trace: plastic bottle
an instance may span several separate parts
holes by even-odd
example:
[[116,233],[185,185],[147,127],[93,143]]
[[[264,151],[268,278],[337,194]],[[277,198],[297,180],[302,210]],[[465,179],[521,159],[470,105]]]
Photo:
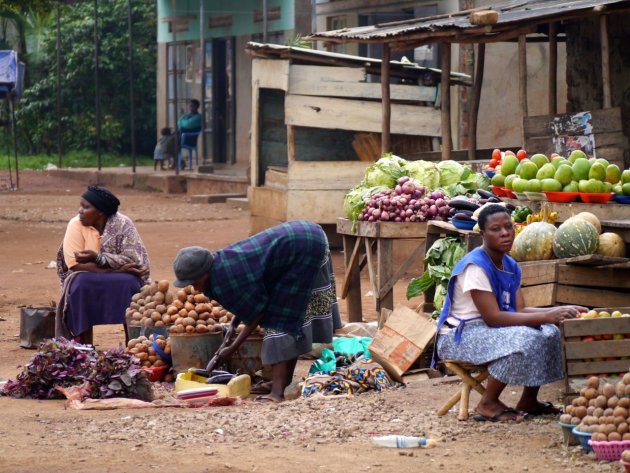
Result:
[[387,435],[372,438],[373,443],[384,447],[397,448],[415,448],[419,447],[428,448],[435,446],[438,440],[432,439],[428,439],[424,437],[405,436],[399,435]]

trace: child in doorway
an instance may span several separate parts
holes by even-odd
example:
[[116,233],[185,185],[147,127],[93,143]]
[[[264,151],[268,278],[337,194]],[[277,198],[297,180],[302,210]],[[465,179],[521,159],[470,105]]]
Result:
[[165,160],[171,168],[175,161],[175,136],[171,133],[171,129],[167,127],[161,129],[161,136],[154,150],[154,171],[157,170],[158,161],[160,164],[160,169],[165,171]]

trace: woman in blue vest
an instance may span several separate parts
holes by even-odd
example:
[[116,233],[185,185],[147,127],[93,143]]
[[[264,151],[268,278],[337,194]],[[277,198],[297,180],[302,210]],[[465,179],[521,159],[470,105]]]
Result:
[[[478,223],[484,244],[464,256],[453,270],[445,303],[438,322],[437,354],[440,359],[460,360],[479,365],[487,365],[490,374],[485,392],[476,408],[475,421],[519,421],[526,415],[558,414],[559,410],[550,403],[538,401],[539,387],[563,378],[560,337],[557,324],[563,320],[577,317],[585,308],[578,306],[563,306],[547,308],[526,307],[520,288],[521,270],[515,260],[508,255],[514,240],[513,220],[503,206],[493,205],[485,207],[479,214]],[[522,396],[514,408],[508,407],[499,398],[507,384],[524,386]]]

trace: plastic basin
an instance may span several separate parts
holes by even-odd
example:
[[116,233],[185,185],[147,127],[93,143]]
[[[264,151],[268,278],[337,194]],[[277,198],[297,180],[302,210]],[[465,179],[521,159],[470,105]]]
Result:
[[573,435],[577,437],[581,445],[584,452],[588,453],[594,450],[589,443],[592,435],[591,433],[583,432],[578,431],[576,426],[572,431]]
[[563,438],[563,446],[574,446],[580,444],[579,438],[572,432],[576,425],[570,424],[566,424],[559,422],[560,427],[562,428]]
[[464,230],[471,230],[473,229],[477,222],[473,220],[461,220],[459,219],[453,218],[452,217],[451,222],[456,228]]
[[619,461],[624,450],[630,449],[630,441],[626,440],[618,441],[595,441],[589,440],[589,444],[594,452],[598,460],[605,461]]
[[610,201],[614,194],[612,193],[583,193],[579,193],[581,201],[588,203],[598,203],[602,204],[606,203]]
[[548,201],[562,203],[574,202],[579,196],[579,192],[560,192],[544,191]]

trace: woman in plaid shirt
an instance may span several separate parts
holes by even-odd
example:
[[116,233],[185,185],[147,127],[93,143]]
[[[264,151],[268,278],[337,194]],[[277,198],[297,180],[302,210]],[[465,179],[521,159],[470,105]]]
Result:
[[227,310],[235,314],[233,324],[244,323],[246,327],[231,344],[221,350],[219,362],[224,362],[232,355],[258,325],[266,329],[261,357],[264,364],[272,365],[273,378],[270,393],[260,399],[276,401],[284,400],[284,388],[291,383],[298,356],[310,352],[314,343],[331,343],[334,329],[341,325],[337,304],[334,275],[326,235],[319,225],[306,221],[291,221],[271,228],[213,253],[203,247],[190,247],[180,250],[174,262],[175,286],[180,287],[191,285],[219,303]]

